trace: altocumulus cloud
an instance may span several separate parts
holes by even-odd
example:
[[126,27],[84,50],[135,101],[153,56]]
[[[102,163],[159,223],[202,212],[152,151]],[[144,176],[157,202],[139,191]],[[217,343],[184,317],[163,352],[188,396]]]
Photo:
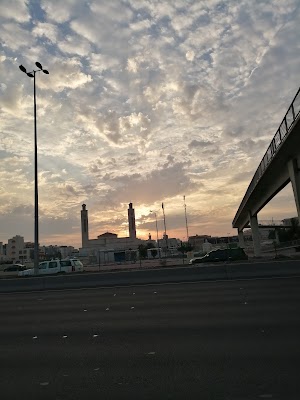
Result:
[[[254,171],[297,89],[299,62],[299,13],[298,0],[279,2],[248,0],[220,2],[215,0],[161,2],[157,0],[100,1],[58,0],[48,1],[2,0],[0,7],[0,33],[3,46],[0,55],[1,86],[0,110],[1,116],[0,161],[1,188],[0,192],[1,226],[5,225],[0,237],[2,241],[17,233],[23,233],[28,241],[34,239],[30,211],[33,205],[33,166],[32,81],[17,70],[20,63],[29,68],[38,60],[51,72],[49,76],[41,74],[37,77],[40,192],[41,224],[41,242],[80,244],[80,203],[86,202],[94,217],[97,230],[104,228],[124,232],[124,215],[128,202],[133,201],[139,218],[165,201],[169,219],[169,233],[184,236],[184,227],[178,209],[185,193],[191,218],[191,233],[227,234],[230,230],[231,221]],[[277,218],[293,215],[296,208],[286,206],[286,197],[282,194],[273,208]],[[142,218],[138,235],[145,237],[149,226]],[[52,228],[46,229],[46,221]]]

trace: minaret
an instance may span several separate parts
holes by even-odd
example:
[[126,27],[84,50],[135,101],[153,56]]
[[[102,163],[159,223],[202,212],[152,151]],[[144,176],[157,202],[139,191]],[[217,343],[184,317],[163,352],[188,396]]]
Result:
[[136,237],[136,233],[135,216],[135,211],[132,206],[132,203],[129,203],[128,214],[129,232],[129,237],[135,239]]
[[81,216],[81,224],[82,242],[82,247],[88,247],[89,236],[88,225],[88,210],[86,210],[86,204],[84,204],[82,205]]

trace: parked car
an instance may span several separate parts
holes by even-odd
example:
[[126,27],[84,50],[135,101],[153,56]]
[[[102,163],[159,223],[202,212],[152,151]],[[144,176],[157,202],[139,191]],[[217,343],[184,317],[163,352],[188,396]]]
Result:
[[189,263],[189,264],[193,264],[211,262],[230,261],[245,260],[249,259],[243,248],[233,248],[231,249],[221,249],[213,250],[206,254],[205,256],[197,258],[192,258]]
[[[38,275],[55,274],[64,273],[79,272],[83,272],[83,264],[77,259],[68,259],[60,260],[56,260],[46,261],[39,263]],[[30,276],[34,275],[34,268],[33,268],[18,272],[18,276]]]
[[22,271],[26,270],[26,266],[21,264],[15,264],[11,265],[7,267],[2,271],[6,272],[11,272]]

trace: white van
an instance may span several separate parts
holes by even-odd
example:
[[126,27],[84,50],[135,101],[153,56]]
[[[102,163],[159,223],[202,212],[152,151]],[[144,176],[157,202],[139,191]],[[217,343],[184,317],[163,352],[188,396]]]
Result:
[[[56,260],[46,261],[39,263],[38,275],[53,274],[64,273],[79,272],[83,272],[83,265],[80,260],[74,259],[68,259],[60,260]],[[18,276],[34,276],[34,268],[30,268],[32,269],[27,269],[18,273]]]

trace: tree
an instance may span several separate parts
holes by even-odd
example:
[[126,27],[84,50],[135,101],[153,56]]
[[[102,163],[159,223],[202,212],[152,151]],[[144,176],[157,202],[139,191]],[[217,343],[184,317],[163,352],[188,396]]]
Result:
[[193,247],[188,243],[181,243],[181,245],[176,249],[184,255],[186,253],[193,250]]
[[140,258],[141,258],[145,259],[147,256],[147,247],[145,245],[141,244],[138,246],[139,254]]
[[275,239],[276,238],[275,235],[275,230],[270,230],[272,231],[269,231],[268,239]]
[[289,231],[290,236],[290,240],[298,239],[300,235],[300,233],[299,222],[297,218],[292,218],[291,221],[291,225],[292,225]]
[[156,257],[158,253],[156,249],[151,249],[151,254],[153,258],[157,258]]
[[182,253],[183,260],[183,264],[184,264],[184,260],[185,254],[193,249],[193,247],[188,243],[182,243],[181,241],[181,246],[178,247],[177,250]]
[[292,218],[291,221],[291,227],[288,229],[283,228],[279,229],[278,233],[280,242],[286,242],[300,238],[300,231],[299,222],[297,218]]

